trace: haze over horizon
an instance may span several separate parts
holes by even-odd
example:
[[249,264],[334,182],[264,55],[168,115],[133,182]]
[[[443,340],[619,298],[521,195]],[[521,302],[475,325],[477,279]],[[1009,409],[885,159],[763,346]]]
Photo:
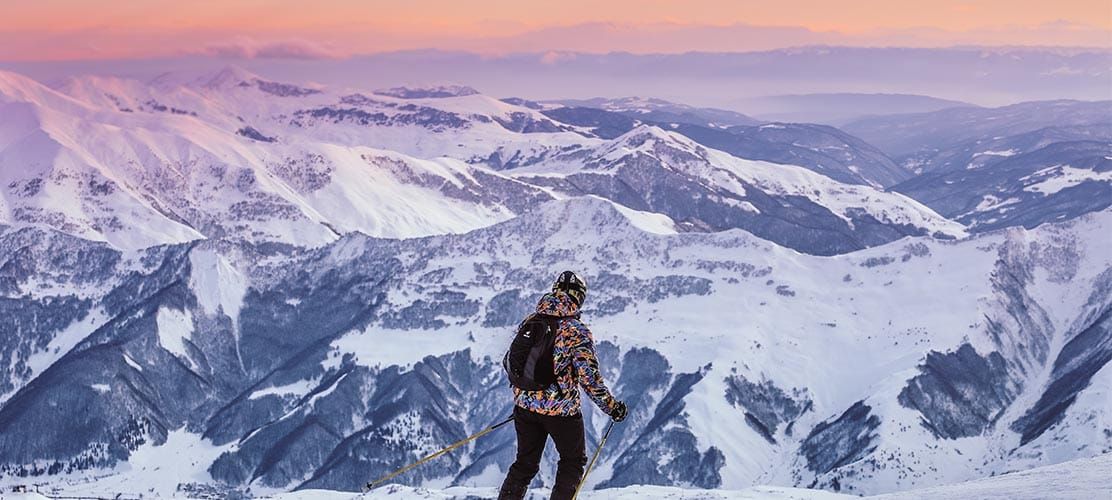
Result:
[[[305,11],[290,1],[200,1],[185,5],[140,1],[96,5],[70,0],[6,5],[0,24],[0,70],[14,71],[53,86],[72,76],[95,75],[148,80],[166,72],[204,73],[231,65],[277,80],[368,90],[385,87],[463,84],[493,96],[544,99],[639,96],[752,113],[775,112],[779,104],[755,103],[755,97],[835,93],[910,94],[987,106],[1051,99],[1112,100],[1112,13],[1102,1],[1076,0],[1018,7],[1005,1],[882,2],[871,0],[838,3],[813,0],[787,0],[778,3],[693,1],[688,3],[615,1],[596,6],[577,0],[539,7],[498,0],[458,4],[437,0],[421,0],[404,4],[326,0]],[[785,107],[778,116],[801,118]]]
[[575,0],[541,7],[500,0],[460,3],[437,0],[391,3],[324,0],[307,11],[290,1],[263,2],[252,0],[226,2],[204,1],[181,4],[141,1],[94,4],[72,0],[55,0],[30,3],[6,2],[4,19],[0,21],[0,61],[36,61],[136,59],[199,55],[239,58],[320,59],[419,49],[460,50],[491,56],[517,52],[660,53],[756,51],[805,45],[944,47],[963,45],[994,46],[1112,47],[1112,12],[1103,0],[1076,0],[1020,6],[1004,0],[915,2],[788,0],[771,4],[747,1],[722,3],[711,0],[591,3]]

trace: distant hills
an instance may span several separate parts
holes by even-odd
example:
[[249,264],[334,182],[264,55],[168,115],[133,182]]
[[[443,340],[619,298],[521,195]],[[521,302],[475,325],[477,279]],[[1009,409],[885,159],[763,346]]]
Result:
[[737,103],[736,107],[767,121],[819,123],[833,125],[841,125],[851,121],[871,116],[927,112],[950,108],[975,106],[966,102],[912,94],[817,93],[813,94],[777,95],[744,99]]
[[[600,96],[651,96],[699,107],[714,107],[760,116],[739,104],[745,99],[769,96],[844,93],[921,95],[991,106],[1027,101],[1057,99],[1112,100],[1112,50],[1097,48],[1070,49],[1026,47],[881,48],[814,46],[753,52],[658,54],[559,52],[509,52],[516,48],[506,45],[498,56],[457,51],[423,50],[355,56],[344,59],[298,60],[259,59],[216,61],[236,64],[274,81],[302,81],[309,75],[314,82],[335,87],[368,88],[410,87],[456,83],[469,85],[491,96],[517,96],[533,100],[584,99]],[[152,78],[163,72],[213,65],[213,61],[182,58],[151,60],[29,63],[0,63],[0,69],[16,71],[43,82],[77,74],[126,75],[133,78]],[[904,113],[930,109],[901,109]],[[790,117],[765,118],[782,121]]]

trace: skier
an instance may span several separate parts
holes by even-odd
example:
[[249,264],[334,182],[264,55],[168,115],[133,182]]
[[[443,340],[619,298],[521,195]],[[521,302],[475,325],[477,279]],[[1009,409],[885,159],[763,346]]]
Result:
[[550,498],[554,500],[572,499],[587,461],[579,391],[581,385],[593,402],[615,421],[620,422],[626,417],[627,409],[624,403],[615,399],[603,382],[594,348],[591,332],[579,319],[579,311],[587,292],[586,283],[570,270],[559,275],[552,287],[552,291],[542,296],[536,308],[536,314],[559,318],[555,342],[552,351],[552,365],[556,381],[543,390],[529,391],[513,387],[515,405],[513,415],[517,438],[517,454],[500,489],[499,500],[519,500],[524,498],[529,484],[537,473],[547,438],[551,436],[560,456],[555,481]]

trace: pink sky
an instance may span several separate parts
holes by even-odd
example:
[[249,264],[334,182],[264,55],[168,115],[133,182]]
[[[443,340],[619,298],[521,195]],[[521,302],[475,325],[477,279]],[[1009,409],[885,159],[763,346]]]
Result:
[[285,0],[205,0],[186,2],[127,0],[92,2],[81,0],[41,0],[33,2],[5,1],[0,26],[0,60],[37,60],[135,58],[201,53],[240,57],[338,57],[395,50],[427,48],[466,50],[486,53],[564,51],[609,52],[745,51],[814,44],[881,46],[1020,45],[1112,47],[1112,2],[1101,0],[1024,1],[1020,0],[850,1],[810,0],[701,0],[673,1],[647,0],[564,0],[559,2],[412,0],[407,1],[323,0],[312,2]]

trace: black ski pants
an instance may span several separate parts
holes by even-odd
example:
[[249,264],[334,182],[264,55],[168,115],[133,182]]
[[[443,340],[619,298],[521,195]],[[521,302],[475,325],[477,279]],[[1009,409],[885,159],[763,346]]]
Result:
[[514,411],[514,421],[517,437],[517,449],[516,460],[510,467],[499,494],[499,500],[519,500],[525,497],[528,486],[538,471],[541,458],[548,437],[551,436],[560,457],[555,480],[550,499],[555,500],[566,500],[571,499],[583,474],[587,459],[585,449],[584,427],[582,415],[568,416],[553,416],[543,415],[515,406]]

